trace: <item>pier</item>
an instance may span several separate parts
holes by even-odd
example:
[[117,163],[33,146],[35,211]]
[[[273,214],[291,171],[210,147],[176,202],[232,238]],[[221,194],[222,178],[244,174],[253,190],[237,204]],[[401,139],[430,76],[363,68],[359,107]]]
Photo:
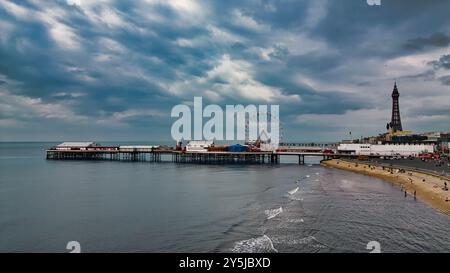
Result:
[[60,150],[50,149],[46,151],[46,159],[51,160],[95,160],[118,161],[151,162],[195,163],[196,164],[275,164],[279,163],[279,155],[271,152],[193,152],[171,151],[160,151],[156,150],[152,151],[135,151],[125,152],[118,150],[111,150],[107,151],[103,150],[91,150],[87,151],[83,150]]
[[172,162],[179,163],[186,163],[209,164],[264,164],[266,163],[275,164],[279,163],[279,155],[271,152],[200,152],[194,153],[174,151],[172,154]]
[[117,161],[146,162],[165,162],[180,163],[203,164],[280,164],[280,157],[298,157],[298,165],[304,165],[306,156],[320,157],[323,159],[329,159],[338,156],[327,150],[322,150],[316,148],[312,150],[309,146],[305,149],[301,150],[297,144],[294,149],[285,148],[272,151],[247,151],[243,152],[221,151],[192,151],[178,150],[172,147],[150,146],[101,146],[94,143],[70,143],[65,146],[64,143],[46,150],[46,159],[51,160],[94,160]]
[[58,150],[50,149],[46,151],[46,159],[53,160],[92,160],[127,161],[157,162],[161,162],[162,154],[172,154],[172,151],[160,151],[144,152],[138,151],[126,152],[122,152],[118,150],[104,151],[100,151],[92,150],[88,151],[76,150]]

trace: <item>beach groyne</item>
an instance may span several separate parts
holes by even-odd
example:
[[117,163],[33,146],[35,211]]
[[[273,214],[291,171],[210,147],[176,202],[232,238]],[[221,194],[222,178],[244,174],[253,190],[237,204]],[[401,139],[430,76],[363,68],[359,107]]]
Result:
[[444,187],[450,187],[450,179],[444,176],[440,176],[433,173],[427,173],[423,171],[408,170],[404,168],[394,167],[388,167],[370,162],[361,162],[354,160],[331,159],[333,160],[324,160],[321,164],[325,166],[354,172],[378,178],[391,183],[394,185],[399,187],[402,191],[406,192],[405,196],[411,196],[426,203],[436,209],[450,216],[450,191]]

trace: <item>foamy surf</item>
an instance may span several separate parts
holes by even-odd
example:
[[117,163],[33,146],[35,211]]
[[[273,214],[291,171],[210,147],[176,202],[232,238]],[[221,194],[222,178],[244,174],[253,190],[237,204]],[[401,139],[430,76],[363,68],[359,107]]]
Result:
[[273,218],[277,216],[279,214],[283,212],[283,211],[282,207],[281,207],[277,209],[273,209],[265,210],[265,214],[266,214],[268,220]]
[[287,192],[291,195],[292,195],[296,193],[299,189],[299,187],[296,187],[296,188],[290,191]]
[[308,178],[310,178],[310,175],[307,175],[301,178],[296,180],[296,183],[300,183],[301,180]]
[[298,195],[299,194],[295,194],[294,195],[290,195],[286,196],[291,200],[298,201],[303,201],[303,198]]
[[290,219],[286,222],[291,223],[303,223],[304,222],[303,218],[299,219]]
[[274,240],[275,242],[280,244],[295,245],[306,245],[313,248],[326,248],[327,246],[319,241],[313,236],[308,236],[303,238],[299,238],[285,237],[286,238],[281,237],[276,240]]
[[274,247],[272,241],[267,235],[263,235],[263,236],[255,238],[253,238],[236,242],[234,246],[231,251],[237,253],[269,253],[278,252]]

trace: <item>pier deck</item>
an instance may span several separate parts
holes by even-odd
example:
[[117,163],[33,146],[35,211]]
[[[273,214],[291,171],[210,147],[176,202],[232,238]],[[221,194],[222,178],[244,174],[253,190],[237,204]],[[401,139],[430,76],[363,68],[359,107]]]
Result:
[[124,161],[136,161],[159,162],[167,161],[177,163],[220,164],[230,164],[234,163],[247,164],[260,164],[269,163],[274,164],[279,163],[279,156],[271,152],[189,152],[165,150],[161,151],[156,150],[152,151],[131,151],[109,150],[64,150],[50,149],[46,151],[46,158],[50,160],[101,160]]
[[223,152],[219,151],[197,152],[191,152],[171,150],[140,150],[124,151],[117,148],[106,148],[108,149],[74,150],[48,149],[46,152],[46,158],[50,160],[100,160],[123,161],[161,162],[185,163],[206,164],[279,164],[281,156],[297,156],[299,164],[302,165],[305,163],[305,156],[317,156],[325,159],[337,156],[318,152],[274,152],[270,151],[252,152]]

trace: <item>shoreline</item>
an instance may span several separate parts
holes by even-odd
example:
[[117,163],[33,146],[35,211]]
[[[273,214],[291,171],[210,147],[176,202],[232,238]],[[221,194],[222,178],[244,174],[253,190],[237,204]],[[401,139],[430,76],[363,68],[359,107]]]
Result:
[[388,167],[384,167],[375,163],[355,162],[346,161],[338,159],[333,159],[320,162],[324,166],[353,172],[378,178],[388,182],[406,191],[409,195],[413,196],[416,190],[416,198],[450,217],[450,191],[445,191],[442,189],[446,180],[448,187],[450,187],[450,180],[446,177],[438,176],[434,174],[429,174],[422,172],[406,170],[402,172],[400,169],[394,167],[391,171]]

